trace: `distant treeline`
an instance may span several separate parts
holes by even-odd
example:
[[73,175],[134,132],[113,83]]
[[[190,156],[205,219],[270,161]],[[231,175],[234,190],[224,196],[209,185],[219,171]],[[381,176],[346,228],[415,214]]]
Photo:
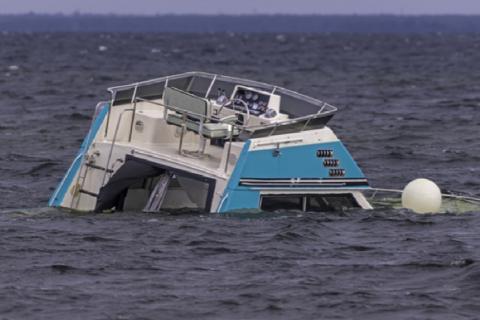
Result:
[[433,16],[371,15],[226,15],[167,15],[145,16],[103,15],[52,15],[26,14],[24,15],[0,15],[0,31],[17,32],[182,32],[186,33],[207,32],[259,32],[276,33],[280,32],[325,33],[337,32],[348,33],[469,33],[480,32],[480,16],[469,16],[455,15]]

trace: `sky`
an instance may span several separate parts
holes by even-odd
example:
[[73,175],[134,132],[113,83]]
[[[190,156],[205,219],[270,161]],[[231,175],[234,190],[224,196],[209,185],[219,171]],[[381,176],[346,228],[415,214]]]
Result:
[[262,13],[273,14],[278,13],[289,14],[480,14],[480,0],[235,0],[108,0],[0,0],[0,14],[23,13],[33,12],[38,13],[63,13],[67,14],[77,12],[81,13],[122,14],[186,14],[190,13],[199,14],[247,14]]

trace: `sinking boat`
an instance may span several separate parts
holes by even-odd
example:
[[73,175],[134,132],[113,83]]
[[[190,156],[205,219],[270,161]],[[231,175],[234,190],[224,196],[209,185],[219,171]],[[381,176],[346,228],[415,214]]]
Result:
[[73,162],[49,201],[50,206],[83,211],[133,211],[156,212],[173,209],[189,208],[203,212],[264,211],[284,210],[317,211],[342,210],[348,208],[372,209],[363,192],[370,190],[367,179],[344,145],[327,125],[338,109],[327,103],[278,86],[232,77],[201,72],[189,72],[111,88],[111,100],[97,105],[91,126]]

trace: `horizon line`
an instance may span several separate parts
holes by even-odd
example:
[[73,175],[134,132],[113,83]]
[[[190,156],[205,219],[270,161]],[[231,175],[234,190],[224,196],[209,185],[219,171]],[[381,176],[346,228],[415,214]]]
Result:
[[82,12],[62,13],[64,12],[51,13],[25,12],[23,13],[0,13],[0,17],[11,16],[19,17],[24,16],[41,16],[64,17],[94,16],[115,17],[154,17],[171,16],[186,17],[192,16],[199,17],[224,16],[237,17],[250,17],[254,16],[285,17],[479,17],[480,13],[417,13],[413,14],[409,13],[338,13],[210,13],[162,13],[144,14],[136,13],[132,14],[122,13],[90,13]]

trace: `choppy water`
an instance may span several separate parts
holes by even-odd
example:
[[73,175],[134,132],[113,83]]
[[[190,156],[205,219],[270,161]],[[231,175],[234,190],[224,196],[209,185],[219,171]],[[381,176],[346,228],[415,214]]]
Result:
[[245,77],[277,84],[323,99],[341,109],[330,125],[344,141],[375,187],[401,188],[414,177],[432,178],[445,190],[480,196],[480,35],[281,35],[69,34],[1,34],[0,41],[0,315],[7,319],[164,319],[181,318],[210,319],[312,319],[476,319],[480,313],[480,212],[420,217],[406,211],[354,211],[342,214],[307,214],[289,213],[254,216],[222,216],[187,213],[167,216],[126,213],[111,215],[77,215],[44,208],[50,195],[67,168],[85,134],[96,102],[108,98],[105,87],[191,70],[201,70]]

